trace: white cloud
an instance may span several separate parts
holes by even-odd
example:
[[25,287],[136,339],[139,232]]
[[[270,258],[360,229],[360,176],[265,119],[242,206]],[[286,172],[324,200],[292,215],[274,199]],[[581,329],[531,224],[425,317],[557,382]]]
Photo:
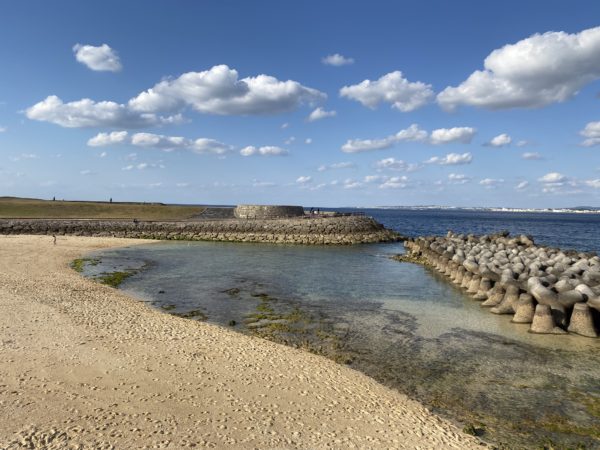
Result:
[[501,147],[508,146],[512,142],[512,138],[507,134],[506,133],[502,133],[502,134],[496,136],[484,145],[494,147]]
[[489,189],[492,189],[496,187],[500,184],[504,183],[504,179],[499,179],[485,178],[480,181],[479,184]]
[[323,108],[322,107],[318,107],[310,113],[310,114],[307,118],[307,122],[312,122],[325,118],[329,117],[333,117],[337,115],[337,112],[333,110],[331,111],[327,111]]
[[122,65],[116,51],[106,44],[99,46],[86,45],[76,44],[73,49],[77,61],[85,65],[90,69],[96,71],[106,71],[117,72],[122,69]]
[[126,171],[130,171],[134,169],[140,170],[140,171],[148,169],[164,169],[165,165],[161,163],[149,163],[143,162],[135,165],[131,164],[124,167],[123,166],[121,170]]
[[99,133],[95,136],[89,139],[87,143],[88,146],[97,147],[110,145],[119,144],[126,142],[128,137],[128,131],[116,131],[109,133]]
[[407,163],[402,160],[397,160],[392,157],[377,161],[374,165],[375,168],[379,170],[385,170],[385,169],[411,172],[419,169],[421,167],[417,164]]
[[567,181],[567,177],[557,172],[550,172],[537,180],[543,183],[553,183],[551,184],[563,183]]
[[597,122],[591,122],[587,123],[584,129],[580,131],[580,135],[586,138],[580,145],[587,147],[595,146],[600,144],[600,121]]
[[181,188],[185,188],[190,186],[190,183],[186,182],[178,182],[177,184],[176,182],[176,187]]
[[517,190],[522,190],[526,189],[529,185],[529,182],[527,181],[523,181],[519,183],[515,186],[516,191]]
[[259,147],[251,146],[247,146],[240,150],[240,154],[243,156],[284,156],[290,153],[287,150],[280,147],[274,146],[265,146]]
[[131,136],[131,144],[135,146],[158,149],[165,151],[184,150],[188,150],[198,154],[216,154],[221,155],[231,151],[232,147],[217,140],[205,138],[199,138],[194,140],[176,136],[168,136],[149,133],[137,133]]
[[519,140],[516,144],[517,147],[522,147],[526,146],[530,144],[530,142],[526,140]]
[[410,82],[402,76],[402,72],[398,71],[394,71],[383,76],[375,81],[365,80],[358,84],[349,86],[342,87],[340,91],[341,96],[358,101],[365,106],[373,109],[383,102],[391,103],[393,108],[397,109],[403,112],[409,112],[419,108],[428,103],[433,96],[431,85],[420,82]]
[[277,185],[276,183],[272,182],[265,181],[261,181],[254,179],[252,185],[254,187],[273,187]]
[[457,142],[467,144],[471,142],[473,137],[476,133],[476,129],[471,127],[454,127],[449,129],[443,128],[434,130],[431,132],[430,139],[431,143],[435,145]]
[[362,187],[363,185],[362,183],[356,180],[350,178],[343,181],[342,188],[345,189],[354,189]]
[[8,129],[8,128],[4,126],[0,126],[0,133],[3,133],[7,131]]
[[406,188],[408,185],[408,177],[404,176],[400,176],[396,177],[391,177],[385,180],[379,187],[381,189],[386,189],[393,188],[391,189]]
[[345,57],[337,53],[321,58],[321,62],[326,65],[337,66],[349,65],[354,63],[354,59]]
[[427,132],[419,129],[418,125],[412,124],[409,128],[402,130],[394,135],[389,136],[385,138],[372,140],[371,139],[363,140],[358,139],[348,140],[341,148],[342,151],[348,153],[354,153],[385,149],[399,142],[408,141],[424,141],[427,137]]
[[105,151],[101,152],[98,156],[101,158],[103,158],[107,156],[109,154]]
[[181,115],[176,115],[164,117],[149,113],[140,113],[132,111],[124,105],[109,101],[96,102],[90,99],[83,99],[65,104],[58,96],[52,95],[25,110],[25,114],[29,119],[47,122],[68,128],[103,127],[136,128],[140,127],[164,124],[180,123],[183,119]]
[[86,175],[91,175],[95,173],[91,170],[89,169],[85,169],[80,171],[80,174],[85,176]]
[[448,180],[450,184],[465,184],[471,181],[471,178],[463,174],[458,174],[452,173],[448,175]]
[[290,124],[286,122],[287,123],[283,123],[280,127],[282,129],[287,129],[290,125]]
[[37,154],[29,153],[21,153],[20,155],[8,158],[12,161],[27,160],[33,159],[37,159],[39,158]]
[[507,45],[492,52],[484,61],[484,69],[475,71],[462,83],[456,87],[448,87],[437,96],[437,101],[443,108],[451,110],[462,104],[493,109],[499,109],[523,107],[527,108],[540,107],[556,102],[562,102],[571,98],[584,86],[594,80],[600,78],[600,26],[574,34],[562,32],[549,32],[542,34],[535,34],[514,44]]
[[383,181],[389,178],[389,177],[384,176],[380,175],[368,175],[364,177],[364,182],[367,183],[371,183]]
[[290,137],[284,141],[285,146],[286,145],[290,145],[296,140],[295,136],[292,136]]
[[526,152],[521,155],[522,159],[529,160],[539,160],[543,159],[542,155],[540,153],[536,152]]
[[265,74],[239,79],[237,71],[225,65],[219,65],[203,72],[187,72],[178,77],[164,80],[129,101],[129,107],[135,111],[151,113],[181,110],[188,105],[198,112],[223,115],[244,115],[273,114],[292,110],[305,103],[311,104],[325,99],[326,95],[318,90],[306,87],[293,80],[281,81]]
[[318,171],[321,172],[328,170],[345,169],[351,168],[355,168],[356,166],[354,163],[350,162],[342,162],[338,163],[334,163],[329,165],[323,165],[319,166]]
[[304,185],[309,183],[312,182],[312,177],[310,176],[301,176],[296,179],[296,183]]
[[308,144],[312,144],[313,141],[312,138],[306,138],[305,140],[305,144],[310,145]]
[[600,189],[600,179],[595,179],[593,180],[586,180],[585,183],[588,186],[596,189]]
[[435,156],[424,162],[427,164],[452,165],[457,165],[470,164],[472,161],[472,154],[468,152],[462,154],[450,153],[443,157],[439,157]]

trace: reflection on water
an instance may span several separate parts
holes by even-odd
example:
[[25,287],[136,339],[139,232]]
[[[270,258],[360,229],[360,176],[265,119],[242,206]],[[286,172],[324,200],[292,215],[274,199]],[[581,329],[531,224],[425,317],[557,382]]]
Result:
[[311,350],[352,366],[420,400],[437,411],[477,426],[486,438],[515,445],[535,446],[547,439],[561,443],[595,445],[600,437],[600,341],[573,336],[533,335],[527,333],[527,325],[510,324],[510,316],[493,315],[434,273],[421,266],[390,260],[389,256],[403,251],[401,244],[342,247],[313,247],[199,242],[195,243],[165,243],[106,251],[93,255],[102,261],[96,266],[86,266],[85,273],[91,275],[146,266],[144,271],[126,280],[121,288],[141,299],[168,312],[208,321]]

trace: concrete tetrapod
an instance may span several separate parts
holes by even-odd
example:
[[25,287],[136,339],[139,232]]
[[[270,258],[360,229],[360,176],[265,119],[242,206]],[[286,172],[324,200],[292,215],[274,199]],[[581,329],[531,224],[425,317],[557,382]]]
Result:
[[531,326],[529,330],[530,333],[545,334],[567,334],[562,328],[556,326],[554,320],[550,306],[543,304],[538,304],[536,307],[535,312]]
[[569,332],[588,337],[596,338],[598,335],[593,322],[592,312],[586,303],[575,303],[568,328]]
[[533,298],[530,294],[524,293],[520,295],[515,307],[516,311],[511,321],[514,323],[532,323],[535,312],[535,307],[534,303]]

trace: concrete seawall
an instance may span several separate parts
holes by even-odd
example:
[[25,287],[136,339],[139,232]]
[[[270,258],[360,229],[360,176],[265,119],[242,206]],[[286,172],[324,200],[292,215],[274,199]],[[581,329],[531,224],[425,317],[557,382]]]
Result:
[[242,220],[238,219],[199,221],[160,222],[109,220],[24,219],[0,219],[0,235],[17,234],[54,235],[65,235],[156,239],[163,240],[182,240],[248,242],[318,245],[342,245],[397,241],[402,238],[399,234],[387,229],[370,217],[360,216],[339,217],[272,219]]

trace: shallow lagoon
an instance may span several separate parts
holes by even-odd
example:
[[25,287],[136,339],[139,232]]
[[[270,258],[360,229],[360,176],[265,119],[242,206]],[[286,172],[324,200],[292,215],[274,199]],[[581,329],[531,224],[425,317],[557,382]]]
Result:
[[510,324],[510,316],[494,316],[438,275],[421,266],[390,260],[391,255],[404,252],[401,244],[368,245],[347,247],[318,247],[200,242],[166,242],[106,251],[90,255],[101,263],[85,265],[84,274],[89,276],[129,269],[144,269],[125,281],[120,288],[153,306],[168,312],[208,321],[319,353],[351,366],[422,401],[434,410],[473,426],[474,431],[497,443],[536,448],[550,441],[564,445],[584,444],[593,449],[600,437],[600,340],[571,336],[540,336],[527,333],[528,325]]

